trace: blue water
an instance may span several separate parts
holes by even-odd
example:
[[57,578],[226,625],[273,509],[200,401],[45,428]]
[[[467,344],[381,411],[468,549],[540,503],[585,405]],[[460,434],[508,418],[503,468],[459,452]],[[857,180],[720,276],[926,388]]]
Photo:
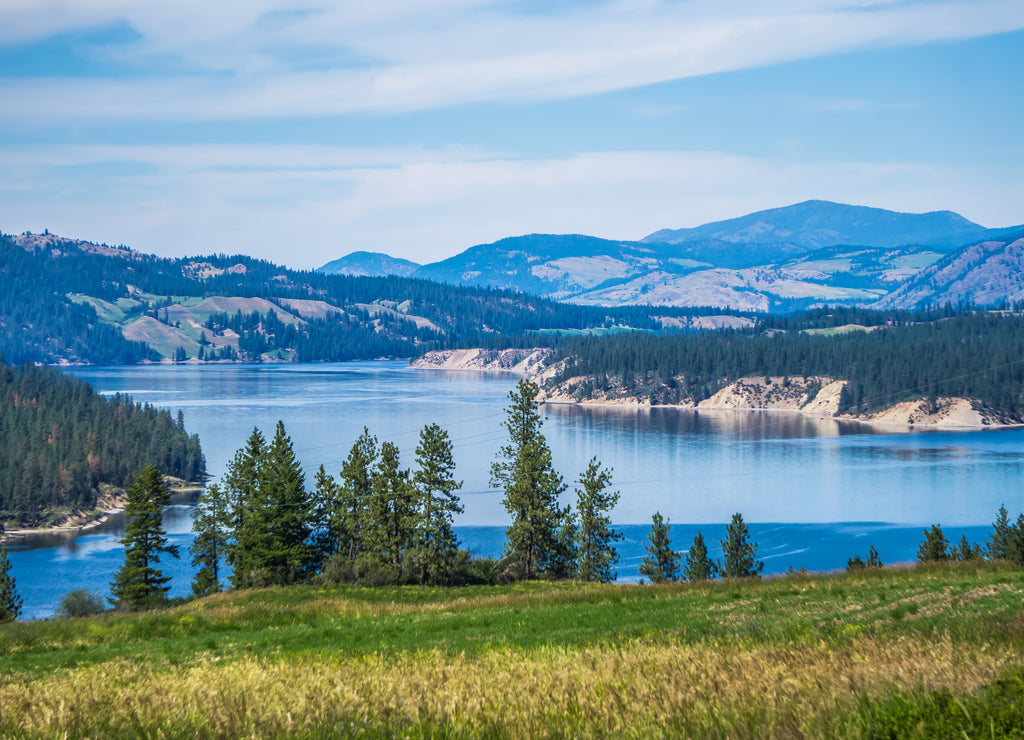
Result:
[[[699,528],[714,558],[733,512],[743,512],[769,574],[789,569],[834,570],[874,544],[885,563],[912,561],[926,525],[941,522],[950,540],[984,541],[998,506],[1005,502],[1013,517],[1024,508],[1024,431],[881,433],[859,424],[766,412],[698,412],[682,410],[547,406],[544,429],[557,466],[571,487],[564,500],[572,502],[572,484],[594,454],[614,471],[614,486],[622,495],[612,517],[626,537],[619,545],[619,580],[635,580],[651,515],[658,510],[672,522],[673,545],[684,551]],[[479,555],[499,556],[508,519],[499,493],[488,485],[489,464],[505,438],[501,425],[508,393],[517,380],[508,376],[411,370],[398,361],[305,365],[152,366],[74,369],[102,393],[128,392],[137,400],[183,412],[187,428],[200,434],[211,475],[217,478],[255,425],[270,435],[277,420],[282,418],[309,477],[321,463],[335,474],[364,425],[381,439],[394,441],[403,452],[403,464],[411,465],[420,428],[433,421],[443,425],[452,437],[465,514],[457,522],[461,543]],[[18,590],[25,602],[23,618],[49,617],[63,593],[82,586],[108,595],[110,579],[122,561],[123,518],[114,516],[104,526],[80,534],[36,536],[8,547]],[[172,576],[172,595],[187,595],[193,572],[187,557],[191,506],[186,499],[167,509],[165,523],[173,541],[181,546],[182,558],[161,563]]]

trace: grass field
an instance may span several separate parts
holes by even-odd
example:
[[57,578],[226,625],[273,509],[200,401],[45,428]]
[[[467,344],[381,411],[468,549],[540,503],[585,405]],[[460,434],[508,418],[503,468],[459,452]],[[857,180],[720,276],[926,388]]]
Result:
[[160,612],[0,625],[0,736],[268,737],[288,735],[362,737],[676,737],[1004,737],[1024,734],[1024,569],[985,564],[821,577],[796,576],[759,582],[664,586],[589,586],[557,583],[456,589],[326,589],[303,587],[227,593]]

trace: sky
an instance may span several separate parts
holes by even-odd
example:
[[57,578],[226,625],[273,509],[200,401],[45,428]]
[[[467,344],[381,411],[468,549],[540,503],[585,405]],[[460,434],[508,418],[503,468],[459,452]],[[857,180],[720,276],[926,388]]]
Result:
[[526,233],[582,233],[613,239],[637,239],[659,229],[688,227],[814,198],[913,212],[949,209],[990,228],[1024,223],[1024,3],[1019,0],[614,0],[385,0],[331,3],[276,0],[2,0],[0,15],[0,232],[53,232],[167,256],[246,253],[295,268],[312,268],[356,250],[377,251],[427,264],[479,244]]

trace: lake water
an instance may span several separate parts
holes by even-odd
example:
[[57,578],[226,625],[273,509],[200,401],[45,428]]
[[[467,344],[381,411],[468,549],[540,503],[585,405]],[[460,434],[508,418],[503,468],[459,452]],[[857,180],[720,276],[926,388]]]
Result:
[[[860,424],[780,413],[546,406],[544,430],[559,470],[571,485],[594,455],[614,470],[614,486],[622,495],[612,517],[626,537],[619,545],[619,580],[635,580],[651,515],[658,510],[672,522],[674,546],[685,550],[698,530],[703,532],[714,557],[732,513],[743,512],[769,572],[836,569],[874,544],[885,563],[913,560],[924,526],[941,522],[950,540],[985,540],[997,508],[1004,502],[1014,517],[1024,506],[1024,431],[882,433]],[[219,479],[234,453],[257,425],[269,438],[278,419],[283,420],[310,482],[320,463],[335,475],[363,427],[400,447],[405,465],[412,465],[419,430],[437,421],[452,437],[465,514],[456,522],[463,545],[482,555],[500,555],[507,518],[499,493],[488,484],[489,465],[505,438],[501,422],[514,376],[411,370],[404,363],[379,361],[338,364],[96,367],[71,370],[103,393],[127,392],[136,400],[183,412],[187,429],[200,435],[211,475]],[[47,534],[10,545],[9,552],[26,619],[50,616],[63,593],[80,586],[109,594],[109,582],[122,561],[123,517],[112,517],[105,525],[79,534]],[[193,570],[187,562],[191,507],[186,499],[167,509],[165,525],[184,556],[161,564],[174,576],[172,595],[188,593]]]

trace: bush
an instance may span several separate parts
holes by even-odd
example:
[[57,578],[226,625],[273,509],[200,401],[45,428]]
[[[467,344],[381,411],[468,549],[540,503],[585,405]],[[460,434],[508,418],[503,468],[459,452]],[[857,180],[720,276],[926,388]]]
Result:
[[105,609],[104,598],[99,594],[83,588],[72,590],[63,596],[55,612],[54,616],[58,618],[67,618],[92,616],[102,613]]

